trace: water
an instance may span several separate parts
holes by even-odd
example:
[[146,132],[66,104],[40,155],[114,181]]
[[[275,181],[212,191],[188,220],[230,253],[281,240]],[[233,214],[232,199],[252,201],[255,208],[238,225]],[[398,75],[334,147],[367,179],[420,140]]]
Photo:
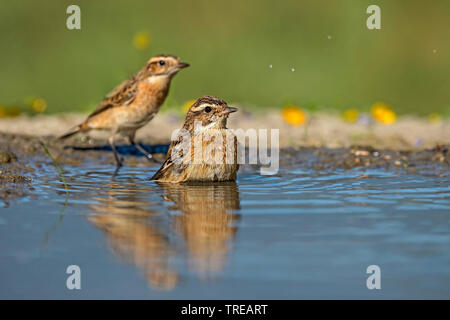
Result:
[[[243,170],[236,183],[208,185],[160,185],[148,180],[157,168],[123,168],[118,176],[112,177],[109,167],[88,164],[80,168],[64,167],[64,173],[71,192],[67,204],[65,189],[54,167],[45,166],[38,170],[41,174],[34,182],[34,194],[0,210],[0,298],[64,298],[237,299],[366,298],[371,299],[394,298],[450,298],[450,176],[417,175],[381,170],[317,172],[309,169],[283,170],[275,177],[261,176],[251,169]],[[67,290],[66,285],[66,267],[77,264],[81,270],[81,290]],[[366,285],[368,265],[378,265],[381,269],[381,290],[368,290]]]

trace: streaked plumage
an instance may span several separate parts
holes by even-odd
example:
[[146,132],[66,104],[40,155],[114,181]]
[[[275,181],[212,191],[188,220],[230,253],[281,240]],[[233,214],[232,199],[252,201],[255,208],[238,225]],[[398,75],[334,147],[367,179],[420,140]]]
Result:
[[[239,167],[237,160],[237,137],[229,130],[227,130],[226,125],[229,114],[238,110],[228,106],[226,102],[218,98],[210,96],[206,96],[198,99],[189,109],[183,127],[190,135],[191,139],[187,140],[181,136],[170,144],[167,159],[159,170],[151,179],[166,182],[207,181],[234,181]],[[183,159],[183,154],[182,150],[188,150],[191,143],[190,152],[187,159]],[[202,148],[196,148],[194,139],[201,139]],[[195,121],[202,125],[203,130],[195,130]],[[203,150],[212,150],[211,154]],[[196,159],[201,160],[196,163]],[[217,154],[218,159],[214,158]]]

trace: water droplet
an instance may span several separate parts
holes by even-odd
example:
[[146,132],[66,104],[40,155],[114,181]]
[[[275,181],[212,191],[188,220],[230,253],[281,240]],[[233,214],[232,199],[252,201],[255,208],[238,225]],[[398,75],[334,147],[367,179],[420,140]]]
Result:
[[332,37],[331,35],[328,35],[328,38],[329,40],[333,38]]
[[294,72],[295,70],[295,68],[291,68],[291,71]]
[[434,48],[433,53],[437,53],[437,50],[435,49]]
[[271,65],[270,63],[269,68],[272,68],[272,64]]

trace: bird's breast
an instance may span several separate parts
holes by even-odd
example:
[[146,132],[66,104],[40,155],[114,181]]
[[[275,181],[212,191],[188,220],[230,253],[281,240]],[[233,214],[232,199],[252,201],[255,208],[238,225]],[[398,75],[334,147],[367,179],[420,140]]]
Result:
[[237,140],[235,135],[225,129],[218,130],[204,130],[201,135],[196,135],[191,143],[191,164],[186,167],[185,175],[187,180],[198,181],[226,181],[235,180],[237,171],[239,167],[237,161]]
[[133,104],[140,106],[148,109],[157,111],[163,103],[168,93],[168,86],[158,83],[150,83],[143,80],[139,85],[137,92],[136,98]]

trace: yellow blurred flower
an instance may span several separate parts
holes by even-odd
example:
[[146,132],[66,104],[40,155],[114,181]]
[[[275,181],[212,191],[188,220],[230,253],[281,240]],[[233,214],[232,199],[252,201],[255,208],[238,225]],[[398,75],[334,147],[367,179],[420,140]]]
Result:
[[134,35],[133,42],[134,47],[140,50],[144,50],[148,48],[150,44],[150,33],[147,31],[143,30],[138,32]]
[[187,113],[189,109],[196,101],[194,98],[193,100],[191,100],[187,101],[183,104],[182,109],[184,113]]
[[356,109],[347,109],[344,113],[344,117],[345,121],[352,123],[356,122],[358,120],[359,114],[358,110]]
[[285,121],[290,124],[293,125],[300,125],[304,124],[307,120],[307,116],[305,112],[301,109],[298,107],[294,105],[288,105],[284,107],[282,111],[282,115]]
[[19,116],[22,112],[23,111],[21,107],[19,106],[1,106],[0,104],[0,118],[5,117],[14,117]]
[[395,113],[387,104],[379,102],[374,104],[371,109],[371,114],[374,119],[384,124],[391,124],[395,123],[396,119],[396,115]]
[[45,111],[47,107],[47,105],[46,101],[42,98],[35,98],[31,103],[31,107],[33,111],[37,113],[41,113]]
[[7,111],[6,107],[5,107],[1,105],[0,106],[0,118],[6,117],[7,115]]
[[433,124],[435,124],[440,123],[442,119],[440,114],[435,112],[434,112],[430,114],[429,113],[428,120],[429,122]]
[[6,108],[7,113],[7,117],[14,117],[19,116],[22,112],[22,108],[18,106],[10,106]]

